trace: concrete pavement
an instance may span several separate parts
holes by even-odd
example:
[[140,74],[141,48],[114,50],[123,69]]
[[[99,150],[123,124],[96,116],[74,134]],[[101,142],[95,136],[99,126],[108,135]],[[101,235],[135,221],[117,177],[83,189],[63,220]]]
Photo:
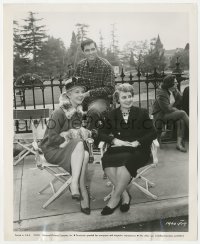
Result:
[[[78,202],[72,200],[70,192],[66,191],[63,195],[45,209],[41,207],[50,196],[50,190],[45,191],[42,195],[37,194],[41,188],[47,183],[51,176],[46,171],[42,171],[36,168],[33,156],[29,156],[21,163],[14,167],[14,230],[24,231],[86,231],[127,224],[136,223],[170,217],[188,215],[188,163],[189,153],[181,153],[175,149],[175,144],[165,144],[162,150],[158,150],[159,163],[157,167],[151,169],[146,174],[147,178],[156,183],[155,187],[151,189],[152,193],[158,196],[158,200],[153,200],[142,193],[133,185],[130,186],[130,192],[132,196],[131,207],[128,213],[121,213],[118,208],[111,216],[101,216],[100,212],[106,204],[102,199],[113,189],[105,184],[108,180],[103,179],[103,172],[100,165],[90,164],[88,174],[90,181],[90,191],[94,199],[90,202],[92,211],[89,217],[80,212],[80,207]],[[95,160],[99,161],[99,155]]]

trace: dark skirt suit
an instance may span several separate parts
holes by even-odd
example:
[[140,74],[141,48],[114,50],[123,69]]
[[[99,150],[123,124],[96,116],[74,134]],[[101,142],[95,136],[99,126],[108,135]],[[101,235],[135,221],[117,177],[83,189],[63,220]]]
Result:
[[[65,141],[64,137],[60,136],[60,133],[64,131],[68,131],[68,130],[73,128],[74,129],[80,127],[82,122],[82,118],[79,114],[75,113],[71,118],[72,119],[67,119],[65,113],[62,108],[57,108],[53,113],[47,125],[47,130],[46,128],[45,134],[40,146],[44,154],[45,159],[50,163],[58,165],[63,168],[70,173],[71,173],[71,156],[77,144],[81,141],[83,140],[79,139],[73,139],[69,141],[67,145],[63,148],[58,147]],[[84,143],[85,149],[86,150],[88,150],[86,143]]]
[[[137,174],[137,170],[147,164],[150,158],[151,146],[152,142],[157,136],[152,120],[150,120],[147,110],[136,107],[131,107],[127,124],[124,120],[120,108],[115,109],[110,112],[106,121],[99,130],[99,140],[104,141],[110,144],[102,159],[102,163],[103,169],[110,167],[116,167],[125,166],[130,173],[131,177],[135,177]],[[112,140],[115,138],[120,139],[120,140],[132,142],[136,140],[141,144],[137,148],[123,146],[121,147],[112,147]]]

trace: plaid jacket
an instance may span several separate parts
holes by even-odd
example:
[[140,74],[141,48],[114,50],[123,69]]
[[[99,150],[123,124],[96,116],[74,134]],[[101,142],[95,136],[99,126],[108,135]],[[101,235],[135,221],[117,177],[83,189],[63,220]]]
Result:
[[97,57],[94,66],[90,67],[89,66],[87,59],[85,59],[81,60],[77,66],[75,73],[75,77],[76,76],[88,79],[89,81],[87,85],[87,86],[90,91],[90,97],[85,98],[83,105],[87,105],[87,107],[90,103],[98,98],[102,98],[106,99],[114,93],[115,79],[114,73],[113,69],[111,65],[107,60],[100,57]]

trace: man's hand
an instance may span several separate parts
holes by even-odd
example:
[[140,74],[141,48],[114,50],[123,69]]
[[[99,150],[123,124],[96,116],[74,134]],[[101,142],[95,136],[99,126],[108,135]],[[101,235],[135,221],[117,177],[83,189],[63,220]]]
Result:
[[88,91],[84,93],[83,94],[84,97],[89,97],[90,95],[89,91]]
[[70,141],[66,141],[64,142],[58,146],[61,148],[64,148],[68,143]]
[[132,147],[137,147],[141,144],[137,141],[138,140],[131,142]]

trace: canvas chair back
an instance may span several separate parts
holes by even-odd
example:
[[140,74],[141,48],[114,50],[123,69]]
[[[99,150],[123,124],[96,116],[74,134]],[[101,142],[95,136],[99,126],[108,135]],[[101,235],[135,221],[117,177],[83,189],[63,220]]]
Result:
[[[33,121],[35,125],[36,120],[37,122],[38,128],[41,128],[42,123],[43,125],[46,123],[44,123],[47,118],[49,118],[50,110],[48,109],[14,109],[13,111],[14,129],[14,140],[15,148],[20,146],[21,150],[14,160],[14,165],[16,165],[23,160],[27,156],[31,153],[36,154],[32,147],[33,135],[32,133]],[[41,134],[40,139],[42,135],[43,134]]]

